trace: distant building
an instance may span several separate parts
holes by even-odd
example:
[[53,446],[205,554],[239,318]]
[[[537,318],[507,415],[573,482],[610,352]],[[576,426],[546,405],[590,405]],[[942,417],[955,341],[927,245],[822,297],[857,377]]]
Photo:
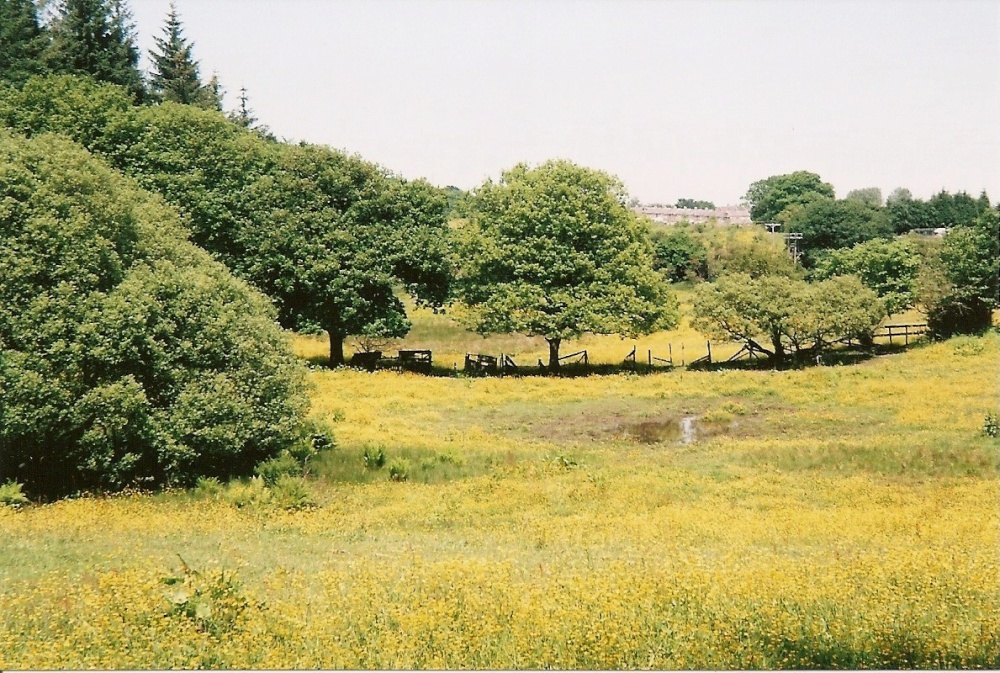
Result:
[[683,221],[695,224],[700,223],[707,223],[713,220],[720,225],[746,225],[752,223],[749,209],[736,206],[728,206],[712,209],[702,209],[652,206],[639,206],[632,209],[638,214],[663,224],[673,225]]

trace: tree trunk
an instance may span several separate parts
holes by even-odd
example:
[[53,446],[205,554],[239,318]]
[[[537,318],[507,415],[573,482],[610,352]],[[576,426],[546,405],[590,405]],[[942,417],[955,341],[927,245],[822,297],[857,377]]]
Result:
[[773,358],[779,362],[783,361],[785,357],[785,350],[781,341],[780,333],[772,333],[771,340],[774,351],[773,352]]
[[562,340],[558,338],[553,339],[546,339],[549,346],[549,361],[548,368],[550,372],[556,372],[560,369],[559,354],[559,348]]
[[330,351],[329,368],[335,368],[344,365],[344,356],[343,343],[346,335],[339,334],[331,330],[328,330],[330,346]]

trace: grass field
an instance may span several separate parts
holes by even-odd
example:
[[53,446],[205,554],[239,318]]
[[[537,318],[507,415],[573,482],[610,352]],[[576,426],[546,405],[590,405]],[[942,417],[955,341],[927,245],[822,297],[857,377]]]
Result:
[[[670,371],[568,378],[473,378],[313,369],[313,415],[331,428],[338,445],[315,460],[305,485],[316,506],[290,512],[256,484],[204,485],[192,491],[69,500],[15,511],[0,506],[0,669],[25,668],[775,668],[1000,667],[1000,494],[997,442],[981,432],[985,415],[997,411],[1000,338],[993,333],[916,346],[849,366],[821,366],[783,371]],[[542,344],[520,337],[484,339],[463,333],[441,317],[417,313],[410,345],[434,348],[439,363],[473,352],[509,352],[524,360],[543,356]],[[632,346],[615,338],[593,337],[579,340],[597,362],[618,362]],[[685,327],[639,341],[639,350],[681,344],[700,355],[701,337]],[[297,336],[295,346],[304,357],[322,360],[323,341]],[[382,451],[386,465],[367,468],[362,457]]]

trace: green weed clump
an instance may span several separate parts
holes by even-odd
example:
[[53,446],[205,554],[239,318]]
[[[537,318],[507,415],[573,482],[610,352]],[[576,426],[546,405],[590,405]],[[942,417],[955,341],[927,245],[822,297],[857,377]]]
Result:
[[29,504],[29,500],[23,492],[23,486],[19,483],[13,481],[9,481],[0,486],[0,505],[16,508]]
[[403,482],[408,481],[410,469],[410,464],[408,460],[399,458],[393,460],[389,463],[388,470],[389,480],[397,482]]
[[989,412],[985,416],[982,429],[983,434],[989,437],[995,438],[1000,436],[1000,424],[998,424],[997,414],[993,412]]

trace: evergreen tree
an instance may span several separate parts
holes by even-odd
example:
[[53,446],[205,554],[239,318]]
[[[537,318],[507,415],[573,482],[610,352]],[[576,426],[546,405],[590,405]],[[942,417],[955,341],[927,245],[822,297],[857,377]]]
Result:
[[238,108],[229,114],[230,119],[242,127],[249,129],[254,127],[258,120],[255,116],[253,110],[249,107],[247,91],[245,86],[240,89]]
[[41,61],[41,56],[44,50],[46,37],[39,22],[36,8],[32,0],[0,0],[0,81],[20,85],[32,75],[43,73],[45,69]]
[[199,72],[199,65],[192,57],[193,44],[184,37],[183,30],[175,5],[171,3],[163,31],[163,37],[155,38],[156,50],[151,50],[150,55],[153,62],[153,70],[150,84],[152,93],[161,100],[187,104],[196,104],[209,108],[214,107],[206,94],[206,89],[201,82]]
[[212,76],[209,81],[208,85],[203,88],[201,93],[202,101],[202,107],[210,110],[222,112],[223,108],[223,99],[225,92],[221,84],[217,74],[213,72]]
[[267,125],[260,124],[253,110],[249,105],[246,86],[240,88],[239,107],[235,110],[229,113],[228,118],[239,126],[253,131],[263,138],[270,141],[276,141],[276,138]]
[[52,70],[69,74],[87,74],[98,80],[124,86],[138,101],[145,97],[143,78],[138,66],[139,56],[130,12],[124,0],[60,0],[56,7],[56,14],[52,24],[52,41],[47,51],[46,59]]

